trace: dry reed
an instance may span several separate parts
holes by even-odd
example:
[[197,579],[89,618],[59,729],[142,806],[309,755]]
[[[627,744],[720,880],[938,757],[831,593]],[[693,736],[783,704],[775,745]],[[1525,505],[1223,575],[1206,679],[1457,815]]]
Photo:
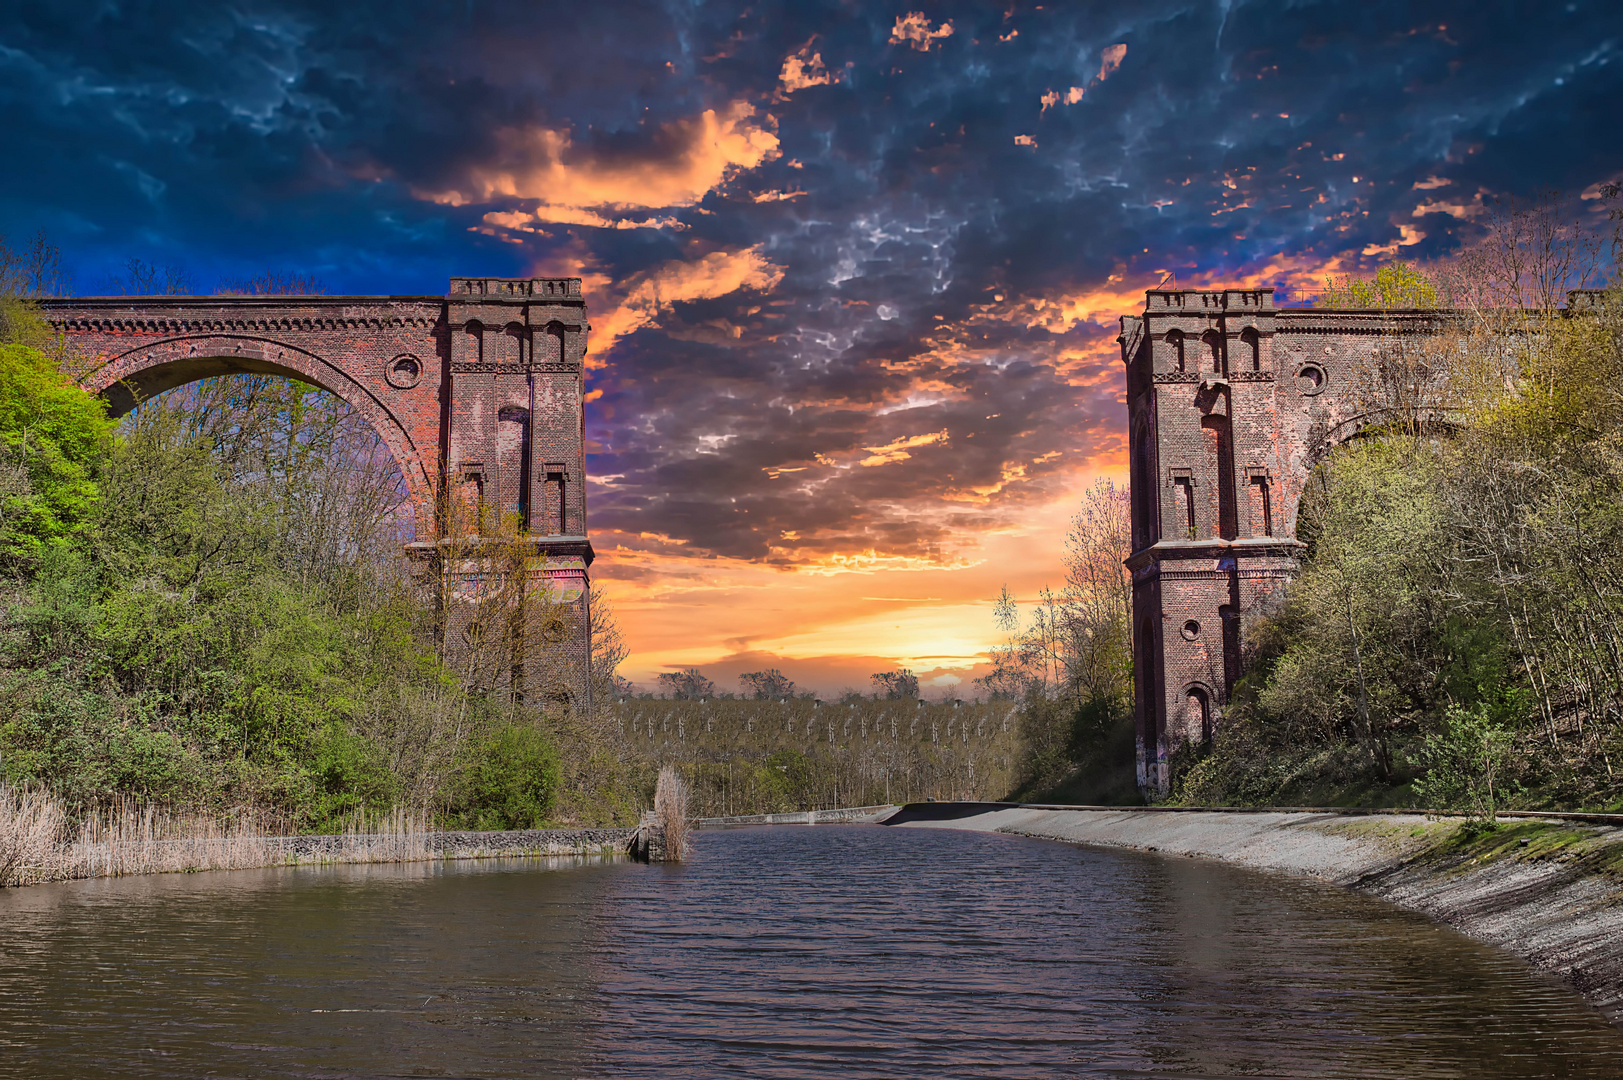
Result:
[[240,815],[226,821],[202,815],[175,813],[121,799],[84,817],[71,841],[64,845],[61,878],[111,877],[145,873],[178,872],[259,867],[283,861],[278,846],[265,833],[261,821],[251,815]]
[[0,887],[26,884],[53,879],[59,875],[64,837],[67,833],[66,816],[59,801],[46,792],[29,788],[15,788],[0,782]]
[[668,861],[682,861],[685,856],[690,825],[688,815],[689,789],[686,781],[674,767],[667,765],[661,768],[657,778],[654,803],[654,813],[664,831],[665,856]]
[[253,868],[316,863],[379,863],[429,860],[440,857],[431,844],[431,827],[424,816],[398,807],[383,815],[354,815],[338,835],[298,836],[277,835],[276,822],[260,814],[240,812],[228,819],[169,811],[123,799],[86,815],[74,825],[61,798],[41,788],[15,788],[0,783],[0,887],[64,880],[154,873]]

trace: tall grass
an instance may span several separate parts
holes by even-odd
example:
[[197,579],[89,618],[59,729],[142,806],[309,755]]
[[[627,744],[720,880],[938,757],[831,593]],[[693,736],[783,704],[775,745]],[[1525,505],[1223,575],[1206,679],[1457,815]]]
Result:
[[54,879],[58,874],[62,859],[63,839],[67,832],[67,820],[60,801],[37,790],[12,787],[0,782],[0,887]]
[[[260,820],[247,814],[225,821],[197,814],[173,813],[125,799],[85,815],[71,840],[64,838],[60,865],[62,878],[106,877],[145,873],[262,867],[282,860],[278,845],[269,840]],[[38,792],[34,797],[54,801],[49,793]]]
[[[553,853],[550,845],[532,851],[491,844],[459,845],[453,849],[437,850],[429,817],[400,807],[379,815],[356,814],[337,835],[289,836],[280,819],[244,811],[227,819],[173,812],[123,799],[74,820],[61,799],[47,789],[0,786],[0,887],[85,878],[326,863],[390,863],[441,859]],[[665,799],[675,807],[685,807],[685,787]],[[605,843],[580,841],[575,853],[601,850]]]
[[689,788],[687,782],[674,767],[667,765],[661,768],[657,778],[654,803],[654,813],[664,831],[666,861],[682,861],[685,856],[689,829]]

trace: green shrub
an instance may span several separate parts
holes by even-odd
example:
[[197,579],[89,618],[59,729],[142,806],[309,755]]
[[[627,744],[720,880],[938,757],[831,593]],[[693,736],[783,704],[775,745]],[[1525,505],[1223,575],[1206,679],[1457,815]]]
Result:
[[15,565],[35,562],[47,546],[78,535],[93,521],[99,497],[95,474],[97,458],[112,427],[101,401],[77,387],[40,350],[18,345],[0,345],[0,558]]
[[464,758],[454,816],[463,827],[481,830],[507,830],[540,828],[554,807],[561,782],[560,757],[551,742],[536,728],[518,723],[500,727],[472,745]]
[[334,722],[322,729],[316,738],[312,773],[318,789],[313,813],[325,828],[335,828],[347,817],[356,813],[388,811],[399,801],[400,786],[378,747]]
[[1431,808],[1461,810],[1492,824],[1504,797],[1503,777],[1514,741],[1513,731],[1494,720],[1488,705],[1480,704],[1470,707],[1450,706],[1439,730],[1426,734],[1420,755],[1427,770],[1424,777],[1413,784],[1417,796]]

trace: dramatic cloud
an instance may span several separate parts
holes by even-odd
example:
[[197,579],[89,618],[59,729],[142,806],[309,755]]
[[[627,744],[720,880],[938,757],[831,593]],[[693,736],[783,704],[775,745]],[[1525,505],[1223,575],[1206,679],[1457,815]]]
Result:
[[780,75],[780,83],[784,92],[788,93],[814,86],[831,84],[837,77],[829,72],[825,67],[820,53],[812,51],[809,41],[801,50],[785,58]]
[[1053,576],[1069,504],[1095,474],[1119,475],[1125,455],[1116,321],[1156,285],[1279,285],[1281,301],[1302,302],[1332,273],[1366,272],[1389,258],[1434,259],[1474,236],[1496,199],[1549,187],[1572,194],[1574,213],[1605,219],[1598,183],[1623,175],[1623,146],[1612,136],[1623,79],[1623,8],[1593,0],[1523,11],[1464,3],[1276,4],[936,5],[681,3],[646,0],[568,6],[480,1],[453,17],[427,0],[336,5],[274,0],[242,6],[159,0],[138,7],[19,5],[0,19],[0,92],[12,169],[0,194],[0,231],[17,238],[43,227],[66,251],[86,292],[131,256],[184,266],[203,285],[265,269],[301,269],[336,292],[436,294],[451,274],[581,274],[591,307],[590,495],[597,573],[621,599],[640,677],[669,663],[775,665],[823,685],[860,684],[884,657],[952,678],[971,676],[994,630],[984,611],[1003,580],[1028,593]]
[[[712,252],[693,260],[676,260],[630,277],[621,288],[606,279],[599,296],[613,304],[603,316],[594,318],[591,345],[596,353],[609,353],[620,336],[655,323],[663,311],[667,312],[678,302],[703,300],[726,296],[746,288],[762,292],[771,290],[783,277],[782,269],[771,264],[758,247],[732,252]],[[729,322],[718,327],[722,337],[741,338],[743,327]]]
[[568,224],[604,227],[669,227],[679,224],[675,218],[627,219],[625,213],[691,206],[739,170],[751,169],[778,156],[778,138],[756,119],[754,106],[736,101],[722,114],[707,109],[697,117],[664,124],[643,145],[627,152],[605,153],[577,146],[567,132],[547,129],[502,129],[493,133],[494,159],[470,165],[455,187],[439,191],[417,191],[418,196],[455,207],[511,199],[527,201],[531,208],[523,211],[493,211],[483,216],[486,223],[507,228],[526,228],[535,225]]
[[920,51],[929,51],[932,45],[952,35],[954,30],[951,20],[946,20],[938,27],[932,28],[930,19],[923,12],[911,12],[897,18],[889,40],[893,44],[905,43]]

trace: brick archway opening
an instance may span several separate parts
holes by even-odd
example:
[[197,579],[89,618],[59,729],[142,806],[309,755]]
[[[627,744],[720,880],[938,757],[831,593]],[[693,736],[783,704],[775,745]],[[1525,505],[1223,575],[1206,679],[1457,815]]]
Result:
[[[589,568],[595,556],[587,534],[584,367],[589,326],[579,278],[455,278],[442,296],[152,296],[64,298],[41,302],[46,315],[70,348],[79,385],[108,399],[115,415],[128,412],[136,402],[208,377],[236,373],[279,376],[322,389],[345,403],[377,433],[404,477],[418,536],[405,553],[443,581],[448,594],[510,573],[541,574],[576,615],[577,637],[568,644],[574,672],[589,701]],[[513,520],[518,531],[486,535],[461,531],[452,509],[467,494],[484,496],[472,502]],[[493,570],[486,549],[504,546],[526,558],[523,571]],[[447,636],[454,633],[460,606],[446,616]]]
[[[129,414],[138,404],[170,391],[210,378],[241,374],[279,377],[329,393],[340,400],[373,429],[391,455],[404,483],[414,527],[421,528],[425,512],[432,513],[434,490],[431,474],[409,433],[388,408],[334,364],[301,349],[271,339],[206,336],[170,339],[158,346],[134,349],[78,377],[80,384],[108,402],[109,414],[116,418]],[[397,378],[420,377],[422,361],[410,356],[418,371],[389,372]]]

